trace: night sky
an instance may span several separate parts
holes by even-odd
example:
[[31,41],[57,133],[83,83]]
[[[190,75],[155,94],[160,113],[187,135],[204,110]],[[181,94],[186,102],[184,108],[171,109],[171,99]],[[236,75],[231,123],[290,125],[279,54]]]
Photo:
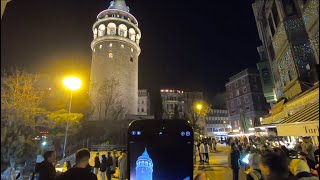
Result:
[[[142,33],[141,46],[142,51],[139,58],[139,88],[146,88],[152,91],[158,88],[177,88],[202,91],[214,94],[225,90],[224,86],[229,77],[248,67],[254,67],[259,60],[256,48],[260,44],[251,5],[253,0],[184,1],[180,0],[163,1],[159,0],[128,0],[127,4],[130,8],[130,13],[137,18]],[[93,38],[91,28],[96,19],[97,14],[109,6],[110,0],[12,0],[7,6],[1,22],[1,62],[2,68],[8,68],[14,66],[22,67],[34,72],[78,72],[89,79],[91,56],[90,42]]]

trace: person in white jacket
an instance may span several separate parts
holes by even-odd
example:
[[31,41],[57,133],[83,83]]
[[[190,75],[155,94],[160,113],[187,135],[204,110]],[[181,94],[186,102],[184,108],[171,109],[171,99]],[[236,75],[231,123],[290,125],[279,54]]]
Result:
[[118,160],[119,174],[119,180],[126,180],[127,178],[127,157],[126,150],[122,150],[122,153]]
[[200,159],[200,163],[203,163],[204,161],[204,156],[205,150],[204,152],[205,145],[203,143],[202,141],[199,147]]

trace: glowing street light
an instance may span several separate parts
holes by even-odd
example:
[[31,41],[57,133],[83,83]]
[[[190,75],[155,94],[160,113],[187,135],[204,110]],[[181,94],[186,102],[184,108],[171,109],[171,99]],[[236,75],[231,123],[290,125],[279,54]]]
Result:
[[42,142],[42,146],[44,146],[48,143],[45,141],[44,141]]
[[[63,78],[63,83],[70,91],[70,99],[68,112],[70,113],[71,112],[72,98],[72,93],[75,89],[76,90],[80,89],[82,82],[79,78],[74,76],[71,76],[64,79]],[[65,133],[65,138],[63,152],[63,159],[65,156],[65,152],[67,141],[68,132],[69,126],[69,121],[67,121],[67,123]]]
[[204,107],[203,106],[202,104],[197,104],[196,106],[197,110],[201,111],[200,110]]

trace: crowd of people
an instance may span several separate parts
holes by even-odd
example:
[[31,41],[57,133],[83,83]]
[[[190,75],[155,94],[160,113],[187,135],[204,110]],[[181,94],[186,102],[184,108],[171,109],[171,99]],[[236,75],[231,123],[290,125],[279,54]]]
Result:
[[90,155],[90,150],[84,148],[77,151],[75,157],[75,163],[72,167],[70,161],[66,161],[61,169],[61,172],[57,171],[58,166],[54,166],[56,159],[56,151],[48,151],[44,153],[44,161],[36,165],[35,170],[31,178],[33,180],[68,180],[72,179],[83,180],[98,180],[97,176],[99,175],[101,180],[110,180],[115,177],[116,168],[119,171],[117,179],[122,180],[127,180],[127,157],[126,150],[121,150],[119,158],[117,155],[117,151],[110,151],[100,156],[99,151],[96,155],[94,159],[94,164],[92,167],[89,163]]
[[263,144],[253,141],[244,142],[236,138],[229,139],[228,142],[231,147],[230,160],[229,164],[233,172],[233,180],[239,180],[239,168],[244,167],[247,179],[248,180],[291,180],[289,179],[308,180],[319,179],[318,173],[319,169],[319,148],[314,151],[314,146],[311,142],[309,137],[302,137],[303,141],[297,144],[294,149],[289,150],[286,146],[282,145],[275,147],[267,143]]

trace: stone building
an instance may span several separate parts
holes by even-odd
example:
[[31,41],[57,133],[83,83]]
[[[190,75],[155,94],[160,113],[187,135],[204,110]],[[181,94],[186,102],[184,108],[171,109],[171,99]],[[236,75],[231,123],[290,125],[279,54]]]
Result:
[[228,110],[224,109],[210,109],[208,112],[206,118],[205,116],[206,126],[206,131],[208,136],[212,137],[223,136],[227,136],[228,132],[230,132],[231,128],[231,123],[229,119]]
[[145,89],[139,89],[138,94],[138,105],[137,114],[140,115],[150,115],[150,97],[148,91]]
[[7,3],[11,1],[12,0],[1,0],[1,20],[2,18],[2,17],[6,8]]
[[[270,110],[269,114],[261,119],[264,126],[276,126],[278,136],[288,136],[287,142],[294,142],[296,138],[292,136],[313,136],[314,144],[318,145],[319,127],[319,33],[319,0],[255,0],[252,6],[255,14],[259,35],[268,58],[267,58],[271,68],[275,86],[275,90],[277,102]],[[307,131],[306,127],[317,130],[311,132]]]
[[90,87],[89,94],[94,106],[94,112],[91,118],[94,120],[99,120],[104,117],[103,113],[105,109],[105,102],[99,98],[99,90],[106,80],[112,80],[118,84],[115,90],[119,95],[119,99],[127,115],[136,115],[138,106],[138,58],[141,51],[139,44],[141,36],[141,32],[138,26],[138,22],[134,16],[129,11],[129,7],[127,7],[124,0],[111,1],[109,8],[99,13],[97,19],[92,28],[93,34],[93,40],[91,44],[92,54],[91,72],[90,81]]
[[[263,55],[264,61],[268,61],[271,68],[274,82],[274,91],[276,96],[276,100],[283,98],[290,99],[307,90],[317,81],[317,77],[316,73],[319,62],[319,0],[272,0],[268,1],[264,0],[256,0],[252,5],[255,16],[257,27],[262,44],[260,48]],[[269,68],[261,68],[261,70],[267,69]],[[267,91],[270,91],[269,86]]]
[[163,109],[163,113],[162,118],[165,119],[171,119],[174,117],[175,109],[179,115],[179,118],[183,118],[184,112],[184,103],[183,96],[184,92],[180,90],[167,89],[163,89],[161,90],[160,90],[162,102]]
[[[256,69],[252,68],[248,68],[235,75],[230,78],[228,83],[226,83],[226,93],[227,107],[231,124],[233,129],[244,129],[245,132],[251,127],[260,125],[260,117],[261,117],[267,114],[267,110],[268,106],[263,93],[259,73]],[[243,116],[243,119],[240,117]]]

